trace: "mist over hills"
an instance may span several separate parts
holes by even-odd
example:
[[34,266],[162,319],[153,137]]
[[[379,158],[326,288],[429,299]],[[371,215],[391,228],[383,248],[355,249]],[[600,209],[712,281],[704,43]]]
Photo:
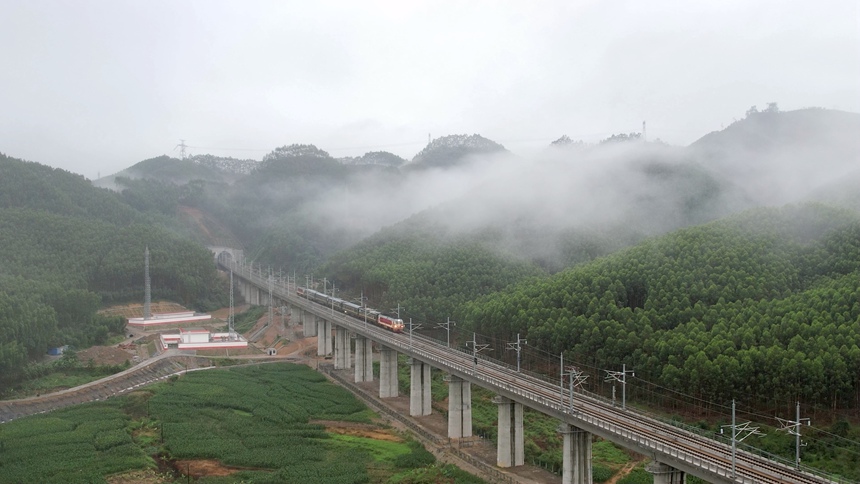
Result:
[[[313,145],[290,145],[275,149],[248,174],[226,181],[197,181],[184,185],[165,183],[172,195],[152,187],[150,200],[133,181],[124,191],[142,208],[148,203],[167,214],[170,199],[202,211],[228,228],[230,240],[239,240],[251,261],[302,273],[326,274],[347,291],[366,291],[378,306],[403,303],[419,317],[439,318],[456,310],[464,293],[474,298],[538,274],[549,275],[681,228],[703,224],[755,207],[818,200],[858,210],[860,178],[843,175],[857,169],[859,148],[853,135],[860,115],[826,110],[810,109],[790,112],[753,112],[721,131],[708,134],[688,147],[673,147],[660,142],[644,142],[637,133],[615,135],[598,144],[587,144],[564,137],[535,156],[521,157],[478,135],[457,135],[435,139],[409,162],[401,164],[386,155],[368,154],[367,159],[385,157],[393,163],[368,163],[336,159]],[[484,261],[481,268],[469,263],[470,259]],[[483,283],[489,276],[497,283]]]
[[[287,145],[275,149],[260,161],[198,156],[183,161],[163,156],[146,160],[111,178],[114,192],[93,187],[78,175],[0,156],[0,246],[7,262],[0,270],[0,304],[15,309],[0,320],[8,335],[36,329],[41,335],[24,343],[14,337],[0,340],[0,375],[18,379],[28,359],[43,353],[46,344],[100,342],[119,323],[97,318],[98,303],[140,297],[140,251],[149,245],[160,294],[199,308],[223,304],[225,291],[202,244],[240,244],[254,264],[335,280],[343,298],[367,295],[372,308],[398,307],[429,329],[450,315],[461,323],[457,330],[484,332],[501,341],[522,333],[536,349],[605,370],[626,361],[646,380],[676,391],[692,392],[696,401],[728,401],[741,388],[768,412],[799,398],[832,416],[837,409],[855,412],[860,406],[860,325],[858,246],[860,234],[860,115],[826,110],[752,112],[722,131],[707,134],[687,148],[643,141],[636,133],[612,136],[601,144],[586,144],[563,137],[535,156],[521,157],[478,135],[438,138],[408,162],[389,153],[376,152],[352,159],[337,159],[314,145]],[[838,472],[859,477],[855,458]],[[503,343],[494,354],[507,358]],[[659,397],[640,395],[659,405]]]
[[[508,152],[502,145],[477,135],[456,135],[437,138],[407,162],[389,153],[373,152],[357,158],[337,159],[311,144],[278,147],[255,164],[244,163],[247,175],[203,157],[189,160],[158,158],[137,164],[125,172],[180,185],[191,179],[204,181],[195,187],[195,207],[211,211],[226,220],[255,259],[311,270],[333,253],[350,247],[380,230],[402,223],[418,231],[417,223],[433,223],[428,236],[443,242],[446,237],[470,237],[492,251],[530,261],[552,272],[637,242],[643,238],[716,219],[752,207],[815,199],[851,205],[856,186],[846,174],[856,169],[860,148],[853,133],[860,132],[860,114],[818,109],[783,112],[774,109],[750,114],[721,131],[708,134],[686,148],[643,142],[636,133],[617,135],[596,146],[574,141],[565,136],[528,160]],[[313,254],[308,261],[293,256],[283,261],[284,254]],[[425,217],[412,217],[427,210]]]
[[722,131],[710,133],[690,145],[689,150],[696,159],[712,172],[729,180],[743,191],[755,205],[779,205],[817,196],[829,186],[839,184],[860,166],[860,114],[815,108],[787,112],[765,111],[748,113],[745,119],[734,123]]

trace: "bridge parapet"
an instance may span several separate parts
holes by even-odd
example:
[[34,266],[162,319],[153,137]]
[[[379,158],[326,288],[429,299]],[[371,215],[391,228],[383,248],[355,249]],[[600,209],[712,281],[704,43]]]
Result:
[[[342,325],[358,335],[362,335],[412,359],[412,384],[409,413],[414,416],[430,414],[429,370],[431,365],[471,383],[475,383],[504,397],[556,418],[567,424],[654,459],[681,472],[698,477],[714,484],[815,484],[836,483],[831,478],[815,475],[749,452],[738,452],[737,473],[731,470],[731,447],[715,439],[704,437],[631,409],[621,409],[602,399],[584,392],[577,392],[572,400],[560,386],[557,378],[518,372],[495,360],[480,355],[477,365],[472,354],[417,334],[397,334],[372,325],[367,326],[347,315],[335,313],[295,294],[295,281],[291,286],[283,291],[286,299],[309,313],[330,318],[335,325]],[[232,264],[234,272],[259,287],[268,287],[266,277],[247,266]]]

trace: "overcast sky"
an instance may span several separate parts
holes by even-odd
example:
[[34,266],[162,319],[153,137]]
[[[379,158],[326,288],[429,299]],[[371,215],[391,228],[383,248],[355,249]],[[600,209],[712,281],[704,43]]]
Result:
[[336,156],[356,156],[368,151],[389,151],[409,159],[426,145],[428,136],[478,133],[524,155],[564,135],[593,142],[617,133],[639,132],[647,120],[647,136],[683,146],[740,118],[749,107],[775,101],[784,110],[815,106],[860,112],[860,4],[857,0],[592,1],[236,1],[0,0],[0,153],[58,167],[93,178],[108,175],[148,158],[171,153],[182,138],[191,152],[259,159],[278,145],[312,143]]

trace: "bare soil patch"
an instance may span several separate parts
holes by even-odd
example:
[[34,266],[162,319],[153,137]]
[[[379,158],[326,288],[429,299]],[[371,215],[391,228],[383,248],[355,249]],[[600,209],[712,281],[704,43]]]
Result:
[[[229,317],[229,307],[226,307],[210,312],[213,318],[217,318],[222,320],[227,321]],[[234,306],[234,314],[237,315],[247,311],[251,306],[247,304],[242,304],[244,305]]]
[[326,421],[322,420],[313,420],[309,422],[325,426],[327,432],[343,435],[347,435],[385,441],[402,442],[405,440],[397,435],[392,430],[381,428],[371,424],[367,424],[350,422]]
[[88,364],[91,360],[95,366],[106,365],[120,365],[132,359],[134,351],[111,346],[93,346],[93,347],[77,352],[78,361],[84,364]]
[[197,460],[178,460],[173,462],[174,468],[180,473],[195,479],[208,476],[228,476],[236,473],[243,469],[225,466],[216,460],[202,459]]
[[[132,317],[143,317],[143,303],[131,303],[123,305],[115,305],[98,311],[100,314],[112,316],[113,315],[122,316],[127,318]],[[154,301],[151,305],[151,311],[154,313],[164,313],[188,311],[183,306],[177,303],[166,301]]]

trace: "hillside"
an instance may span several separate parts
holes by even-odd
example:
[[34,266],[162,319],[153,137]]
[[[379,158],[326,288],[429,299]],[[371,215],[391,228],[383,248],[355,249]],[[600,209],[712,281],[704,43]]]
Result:
[[734,123],[721,131],[708,134],[691,145],[688,149],[705,167],[740,187],[755,205],[778,205],[799,201],[826,190],[829,185],[841,182],[845,175],[855,172],[860,162],[860,139],[856,136],[860,129],[860,114],[821,109],[803,109],[789,112],[769,111],[751,112],[743,119]]
[[537,283],[528,283],[467,305],[457,316],[477,331],[510,341],[517,332],[528,338],[529,345],[552,354],[563,351],[573,361],[582,363],[598,382],[600,369],[635,368],[637,377],[709,402],[726,402],[736,397],[746,404],[772,409],[789,407],[797,400],[829,409],[860,409],[860,216],[855,212],[838,210],[819,205],[804,205],[773,209],[758,209],[705,225],[683,229],[571,269]]
[[80,176],[0,155],[0,257],[4,262],[0,269],[0,382],[5,384],[21,378],[28,361],[44,354],[50,346],[69,344],[80,347],[103,343],[111,332],[121,332],[126,324],[121,318],[107,318],[95,314],[103,303],[143,298],[143,250],[148,246],[152,253],[151,273],[154,296],[167,298],[201,309],[224,304],[226,290],[218,279],[210,252],[159,224],[160,216],[136,210],[124,201],[122,195],[92,186]]
[[489,154],[508,153],[502,145],[476,134],[471,135],[449,135],[434,139],[427,146],[414,156],[410,163],[406,165],[406,169],[446,168],[467,163],[470,157]]
[[444,228],[431,225],[414,217],[389,229],[385,230],[330,258],[320,272],[330,275],[344,289],[344,295],[357,296],[362,292],[373,306],[390,308],[402,305],[416,322],[429,327],[453,314],[455,309],[480,296],[496,292],[525,278],[538,276],[544,273],[536,267],[510,256],[503,256],[468,237],[445,237]]
[[340,162],[346,165],[373,165],[393,167],[399,167],[406,163],[406,160],[398,156],[388,152],[369,152],[359,157],[347,157],[338,159]]
[[[850,179],[841,168],[855,166],[860,149],[851,139],[859,115],[825,110],[773,111],[756,113],[685,148],[638,141],[637,134],[612,136],[609,140],[629,140],[589,145],[582,143],[559,143],[530,159],[515,158],[500,145],[475,134],[438,137],[400,169],[379,163],[346,165],[313,145],[288,145],[272,150],[254,170],[231,183],[197,181],[179,186],[145,186],[145,182],[135,182],[123,193],[136,208],[170,217],[183,204],[219,221],[238,237],[250,259],[311,274],[338,252],[337,262],[352,258],[350,248],[372,236],[372,244],[383,252],[385,243],[409,245],[410,233],[420,233],[430,243],[413,245],[412,256],[421,260],[452,241],[473,247],[500,259],[533,265],[533,271],[553,273],[635,244],[644,239],[681,228],[706,223],[749,208],[815,198],[856,208],[859,178]],[[362,160],[394,159],[382,153],[367,153]],[[438,312],[415,307],[429,318],[444,317]],[[352,274],[341,282],[345,287],[362,277]],[[808,184],[801,190],[795,184],[798,179]],[[839,173],[834,182],[821,177]]]
[[214,157],[200,156],[182,160],[164,155],[142,161],[113,175],[107,176],[93,182],[95,186],[120,190],[125,185],[116,181],[124,179],[137,180],[142,179],[156,181],[173,185],[183,185],[193,180],[201,180],[213,182],[222,182],[230,178],[226,172],[220,169]]

